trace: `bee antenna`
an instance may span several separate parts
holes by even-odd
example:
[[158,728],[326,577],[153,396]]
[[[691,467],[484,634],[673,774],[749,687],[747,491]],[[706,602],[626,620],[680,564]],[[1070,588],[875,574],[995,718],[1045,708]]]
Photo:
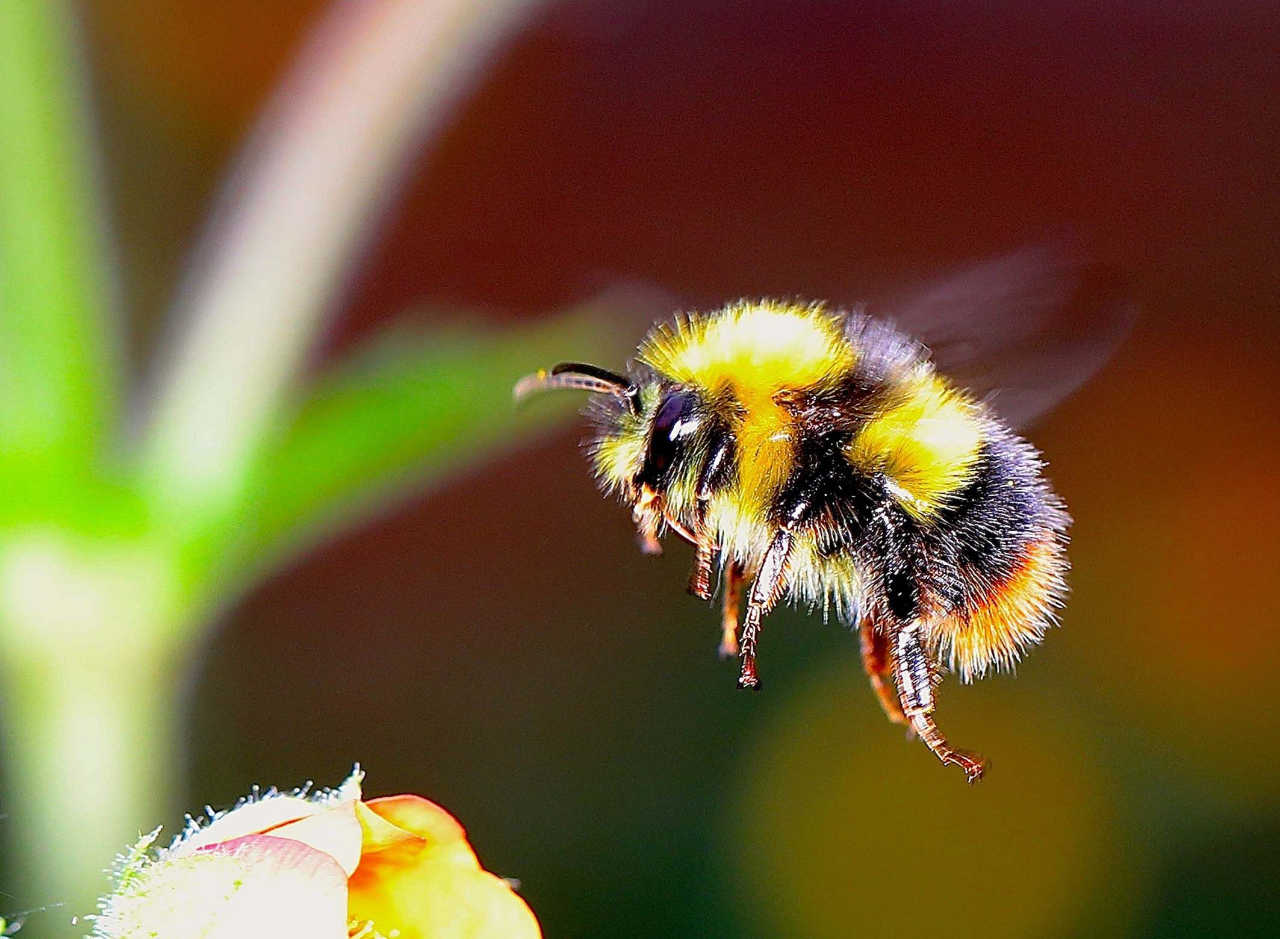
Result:
[[594,393],[605,393],[625,398],[633,411],[638,410],[637,388],[623,376],[608,370],[587,363],[567,362],[557,364],[549,370],[540,370],[519,380],[513,388],[514,398],[518,401],[537,391],[557,389],[570,389],[583,390]]

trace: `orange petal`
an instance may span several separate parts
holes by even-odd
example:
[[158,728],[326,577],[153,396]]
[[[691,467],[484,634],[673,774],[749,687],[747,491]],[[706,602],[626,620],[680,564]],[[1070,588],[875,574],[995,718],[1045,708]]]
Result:
[[466,839],[465,830],[446,810],[424,798],[414,795],[400,795],[375,799],[364,803],[366,823],[364,855],[381,854],[385,863],[411,863],[422,851],[431,850],[438,861],[449,857],[454,862],[478,869],[479,863]]
[[527,905],[503,880],[481,869],[430,859],[428,850],[418,862],[410,866],[383,863],[366,858],[348,883],[348,909],[351,920],[372,922],[377,931],[385,935],[399,934],[400,939],[538,939],[541,935],[538,923]]
[[541,935],[537,921],[523,900],[501,879],[481,869],[460,824],[442,808],[420,797],[407,795],[373,800],[366,804],[370,818],[366,828],[366,850],[349,882],[349,914],[352,920],[372,922],[377,931],[387,936],[397,929],[401,939],[535,939]]
[[358,803],[355,814],[362,828],[362,856],[391,851],[405,851],[416,853],[428,844],[426,839],[394,824],[383,818],[363,803]]
[[465,841],[465,830],[453,816],[440,806],[420,796],[406,794],[372,799],[365,802],[366,806],[380,817],[400,828],[436,843],[455,841]]

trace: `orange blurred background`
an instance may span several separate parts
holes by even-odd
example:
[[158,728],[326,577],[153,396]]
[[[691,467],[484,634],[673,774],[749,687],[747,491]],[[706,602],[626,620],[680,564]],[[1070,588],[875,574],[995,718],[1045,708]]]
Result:
[[[535,318],[620,280],[653,284],[689,306],[714,306],[743,295],[805,295],[847,304],[890,284],[1066,232],[1083,235],[1099,260],[1126,273],[1143,315],[1137,332],[1108,369],[1032,433],[1075,517],[1073,594],[1063,625],[1011,678],[942,686],[940,722],[953,738],[992,757],[994,772],[974,790],[885,723],[862,677],[854,637],[792,609],[776,614],[763,641],[764,694],[737,694],[734,665],[716,661],[717,616],[684,593],[688,551],[675,545],[661,562],[639,557],[625,512],[597,496],[569,428],[535,448],[509,452],[300,562],[231,609],[191,686],[189,806],[226,804],[253,784],[340,780],[356,759],[369,771],[370,792],[427,792],[466,822],[488,868],[519,878],[548,936],[1236,936],[1280,934],[1280,760],[1276,760],[1280,498],[1280,278],[1278,274],[1280,19],[1269,3],[953,3],[927,10],[908,2],[579,1],[549,5],[505,51],[434,150],[422,154],[349,294],[328,346],[331,353],[417,307],[490,307],[511,318]],[[323,4],[301,0],[85,0],[82,6],[106,148],[107,183],[123,250],[135,361],[150,353],[184,258],[236,145]]]

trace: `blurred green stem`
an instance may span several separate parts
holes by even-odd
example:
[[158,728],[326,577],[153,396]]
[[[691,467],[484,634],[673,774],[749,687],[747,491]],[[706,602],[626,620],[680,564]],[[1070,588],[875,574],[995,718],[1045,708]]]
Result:
[[24,668],[9,673],[4,700],[5,745],[10,786],[16,797],[6,804],[11,818],[17,881],[27,898],[46,904],[64,904],[68,914],[51,916],[59,922],[92,910],[93,899],[107,891],[106,870],[111,858],[160,821],[160,809],[170,818],[175,801],[173,768],[179,758],[175,693],[165,689],[173,680],[172,658],[159,649],[145,656],[121,659],[108,670],[99,663],[80,662],[72,668],[62,659],[26,662]]
[[177,517],[199,524],[206,515],[217,517],[242,496],[246,476],[309,354],[335,295],[353,269],[373,221],[393,190],[410,150],[445,121],[455,101],[532,0],[349,0],[336,4],[273,99],[227,191],[233,201],[223,204],[205,241],[203,262],[184,286],[175,315],[182,331],[162,362],[155,400],[143,441],[143,459],[158,500]]
[[94,155],[75,43],[68,42],[70,11],[62,0],[0,0],[0,455],[44,461],[72,459],[84,463],[102,445],[117,416],[119,372],[117,337],[112,334],[116,318],[95,183]]
[[[236,545],[259,526],[248,493],[270,471],[260,463],[271,439],[290,425],[306,361],[332,303],[415,144],[443,123],[451,104],[534,0],[339,0],[262,121],[176,307],[176,334],[147,406],[138,454],[127,453],[119,435],[119,369],[114,310],[69,5],[59,0],[0,0],[0,687],[8,795],[3,807],[18,832],[16,859],[32,903],[64,903],[67,915],[88,912],[112,856],[164,817],[180,768],[175,690],[200,633],[230,596]],[[441,441],[410,436],[392,460],[368,467],[342,462],[343,477],[285,519],[284,530],[423,464]],[[397,374],[403,387],[421,384],[410,370]],[[333,440],[322,420],[310,440]]]
[[4,666],[2,727],[10,796],[5,805],[17,837],[18,874],[31,899],[41,904],[64,902],[70,915],[90,911],[93,897],[105,886],[104,868],[121,848],[157,822],[157,808],[171,806],[176,750],[174,615],[166,566],[155,551],[129,542],[74,538],[53,530],[34,529],[8,538],[0,549],[0,650]]

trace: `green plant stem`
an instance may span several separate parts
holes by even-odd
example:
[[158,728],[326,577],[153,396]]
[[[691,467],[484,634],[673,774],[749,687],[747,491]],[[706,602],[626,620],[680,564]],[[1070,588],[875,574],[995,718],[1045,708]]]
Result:
[[[88,142],[65,1],[0,0],[0,489],[0,723],[8,792],[3,807],[16,845],[4,883],[22,882],[23,905],[65,904],[47,923],[90,912],[113,856],[166,816],[180,768],[176,686],[190,650],[228,593],[228,557],[254,518],[244,502],[262,451],[301,397],[299,374],[331,303],[416,141],[441,125],[452,103],[533,0],[348,0],[339,4],[259,131],[231,191],[244,197],[223,207],[177,310],[185,332],[172,347],[143,427],[136,481],[101,458],[113,443],[118,414],[118,357]],[[279,535],[323,519],[310,503],[282,513]],[[405,451],[393,472],[371,476],[402,484],[422,453]],[[343,486],[318,487],[315,504],[340,505]],[[32,922],[29,934],[72,935],[86,931]],[[346,465],[345,488],[372,477]]]
[[[161,820],[156,811],[173,806],[171,786],[178,757],[175,654],[166,567],[159,554],[141,545],[74,539],[52,530],[27,532],[0,545],[0,665],[3,741],[9,785],[5,807],[15,842],[11,871],[28,905],[61,904],[64,912],[42,917],[51,926],[93,911],[94,901],[106,886],[104,871],[118,852]],[[52,935],[84,934],[38,924],[32,931]]]
[[335,4],[268,108],[205,242],[202,264],[184,286],[176,315],[184,330],[161,363],[160,382],[142,444],[145,469],[162,506],[198,525],[205,515],[217,516],[243,495],[243,483],[265,437],[282,416],[281,411],[340,287],[352,270],[374,218],[390,196],[415,145],[442,125],[453,104],[532,0],[375,0]]
[[90,667],[68,668],[65,661],[27,662],[24,668],[7,672],[4,726],[12,796],[5,804],[11,819],[18,890],[41,905],[60,903],[69,916],[50,914],[52,922],[93,912],[95,900],[108,889],[106,871],[115,855],[160,821],[158,806],[173,807],[172,768],[180,756],[173,724],[176,695],[161,689],[171,684],[173,671],[162,649],[148,655],[120,660],[107,672],[99,662]]
[[85,103],[75,44],[69,40],[70,12],[63,0],[0,0],[0,397],[0,452],[6,461],[19,457],[47,462],[71,458],[83,463],[102,447],[117,415],[119,371],[113,290],[109,278]]

